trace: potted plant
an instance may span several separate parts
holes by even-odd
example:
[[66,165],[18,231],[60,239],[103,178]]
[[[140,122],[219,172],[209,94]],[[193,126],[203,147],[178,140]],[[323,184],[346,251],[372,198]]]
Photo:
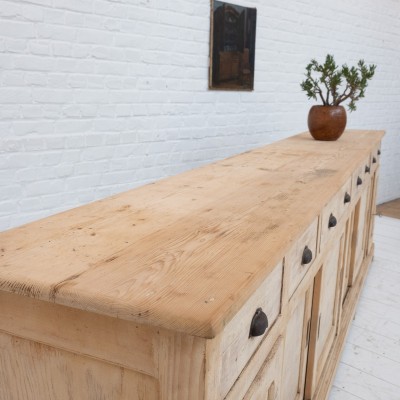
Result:
[[356,66],[348,67],[346,64],[339,68],[335,61],[333,56],[328,54],[323,64],[319,64],[314,58],[306,67],[306,79],[301,83],[301,87],[306,93],[309,99],[317,100],[318,98],[322,101],[322,105],[318,105],[311,107],[308,117],[308,125],[311,135],[317,140],[337,140],[342,134],[345,128],[347,120],[346,111],[340,104],[350,99],[348,106],[350,112],[356,110],[356,102],[365,95],[365,91],[369,80],[374,76],[376,65],[367,65],[361,59]]

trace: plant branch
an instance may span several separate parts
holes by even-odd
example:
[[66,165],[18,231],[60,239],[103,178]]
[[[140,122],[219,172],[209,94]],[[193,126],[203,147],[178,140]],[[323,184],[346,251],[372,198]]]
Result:
[[318,94],[319,94],[321,99],[323,103],[323,105],[328,105],[324,98],[321,90],[318,90]]
[[[351,100],[348,107],[351,112],[356,109],[355,103],[365,95],[365,91],[369,81],[374,76],[376,65],[366,65],[363,60],[359,60],[357,65],[350,68],[345,64],[339,69],[332,55],[327,54],[324,64],[320,64],[313,58],[306,68],[306,79],[301,83],[301,87],[306,93],[308,97],[317,100],[317,96],[319,96],[324,106],[336,106],[349,99]],[[345,89],[341,88],[342,80],[345,84]],[[317,74],[318,78],[313,77]],[[329,97],[332,96],[332,101]]]
[[349,88],[350,90],[350,86],[351,85],[347,84],[345,89],[343,93],[343,94],[338,97],[336,102],[335,103],[336,106],[343,102],[344,101],[351,96],[351,89],[349,93],[346,93]]

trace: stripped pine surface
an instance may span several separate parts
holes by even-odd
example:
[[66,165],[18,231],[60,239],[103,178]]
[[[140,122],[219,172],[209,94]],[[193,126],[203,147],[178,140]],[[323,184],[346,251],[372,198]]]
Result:
[[387,217],[376,217],[374,238],[375,244],[375,257],[370,269],[346,343],[333,385],[329,400],[400,400],[400,234],[400,220]]
[[314,221],[316,212],[322,209],[349,177],[349,171],[357,168],[381,141],[384,131],[347,131],[338,142],[317,142],[307,133],[188,172],[0,234],[0,290],[117,318],[207,338],[214,338],[237,313],[303,232]]

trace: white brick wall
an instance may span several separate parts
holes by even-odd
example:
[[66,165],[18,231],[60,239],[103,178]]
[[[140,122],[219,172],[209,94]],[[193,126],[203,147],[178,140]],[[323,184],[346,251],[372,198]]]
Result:
[[217,92],[207,90],[210,4],[208,0],[0,0],[0,229],[5,229],[231,155],[306,130],[306,115],[311,104],[299,88],[306,63],[313,57],[321,59],[328,53],[334,53],[338,62],[354,63],[360,58],[378,65],[377,73],[356,113],[348,114],[350,128],[387,129],[383,150],[379,201],[400,197],[400,23],[400,4],[398,0],[332,0],[240,1],[243,5],[256,6],[258,10],[255,92]]

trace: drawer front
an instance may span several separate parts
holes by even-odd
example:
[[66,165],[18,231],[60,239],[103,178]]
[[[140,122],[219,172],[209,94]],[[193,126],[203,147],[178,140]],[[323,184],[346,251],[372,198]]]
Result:
[[[282,262],[280,262],[236,315],[227,325],[222,333],[220,349],[222,358],[221,375],[221,398],[224,398],[257,348],[261,341],[267,334],[279,315],[281,307],[282,275]],[[250,337],[250,328],[252,325],[253,318],[260,307],[267,317],[268,321],[268,327],[263,335]]]
[[352,176],[352,200],[356,200],[362,192],[363,188],[365,187],[364,170],[364,165],[360,165],[354,172]]
[[372,151],[371,156],[371,173],[375,172],[379,164],[381,152],[381,148],[380,150],[381,145],[380,144]]
[[352,185],[353,181],[351,177],[347,180],[347,181],[342,187],[339,191],[337,195],[338,201],[338,218],[341,219],[346,212],[351,208],[354,203],[354,202],[351,196],[352,192]]
[[283,354],[283,342],[282,337],[279,337],[275,343],[271,351],[251,385],[243,400],[274,400],[279,399],[281,382],[281,369]]
[[366,186],[368,186],[371,174],[371,158],[369,155],[360,165],[353,174],[353,195],[355,201],[361,194]]
[[364,162],[364,176],[366,183],[368,183],[369,185],[371,178],[372,158],[372,154],[368,156],[368,157]]
[[321,251],[326,243],[332,239],[335,236],[338,229],[337,226],[342,222],[342,218],[354,202],[354,196],[352,193],[352,185],[353,179],[350,177],[347,181],[323,209],[321,219]]
[[317,216],[312,223],[296,242],[287,254],[285,258],[285,274],[287,274],[288,288],[288,294],[290,298],[312,264],[317,254],[318,219]]

